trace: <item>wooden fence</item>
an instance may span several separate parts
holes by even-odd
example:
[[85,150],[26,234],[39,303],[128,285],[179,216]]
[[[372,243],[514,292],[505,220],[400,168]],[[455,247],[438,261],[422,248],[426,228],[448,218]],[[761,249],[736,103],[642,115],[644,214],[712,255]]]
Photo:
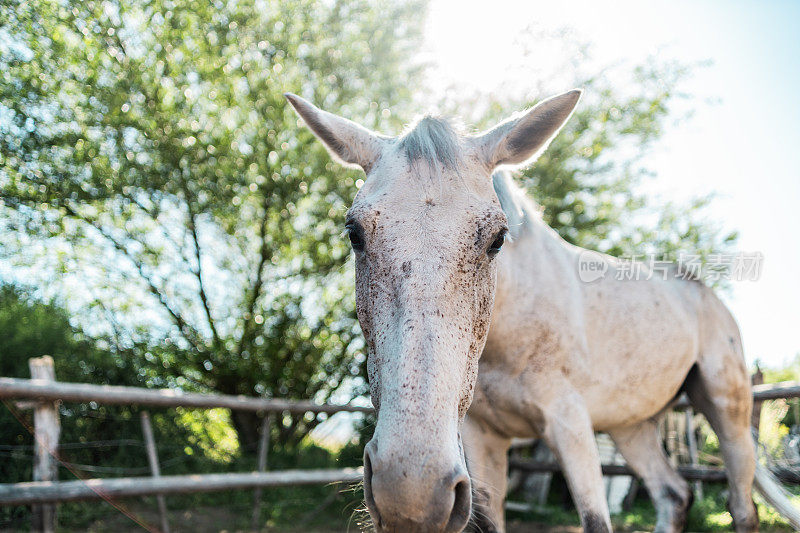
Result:
[[[51,357],[30,359],[32,379],[0,378],[0,400],[24,400],[17,406],[34,408],[35,465],[33,482],[0,484],[0,505],[33,505],[35,530],[52,531],[55,523],[55,503],[68,501],[245,489],[255,489],[253,512],[254,527],[260,514],[261,488],[270,487],[357,482],[363,477],[361,469],[290,470],[266,472],[269,425],[273,415],[281,412],[302,413],[373,412],[368,406],[319,404],[313,402],[208,394],[188,393],[171,389],[153,389],[56,382]],[[71,481],[57,481],[59,423],[57,405],[59,401],[153,406],[160,407],[220,408],[263,413],[265,421],[258,447],[258,470],[254,472],[188,475],[161,476],[148,413],[142,413],[142,424],[151,476],[104,479],[86,479]],[[776,384],[753,386],[753,395],[757,404],[765,400],[800,397],[800,382],[785,382]],[[725,481],[724,469],[694,465],[679,467],[679,472],[688,479],[712,482]],[[509,467],[528,472],[554,472],[560,470],[558,464],[534,462],[512,457]],[[634,475],[625,465],[602,465],[605,475]],[[786,482],[800,483],[800,474],[792,471],[777,471],[777,475]],[[159,502],[162,530],[169,531],[162,498]],[[685,398],[679,398],[674,407],[687,409],[689,405]],[[514,445],[519,447],[530,443],[525,440],[517,440]]]
[[[276,413],[304,413],[373,412],[369,406],[320,404],[312,402],[224,395],[191,393],[170,389],[155,389],[56,382],[51,358],[47,356],[29,360],[32,379],[0,378],[0,400],[22,400],[16,406],[34,409],[34,478],[32,482],[0,484],[0,505],[32,505],[33,512],[32,523],[34,531],[53,532],[55,525],[55,502],[158,495],[162,531],[169,531],[163,499],[164,494],[208,492],[242,489],[255,489],[253,511],[254,530],[260,515],[261,488],[274,487],[356,482],[362,479],[362,469],[291,470],[267,472],[268,439],[272,417]],[[143,411],[141,422],[151,473],[151,477],[101,478],[57,482],[59,423],[57,403],[62,401],[80,403],[95,402],[105,404],[200,408],[225,408],[237,411],[257,412],[265,415],[258,446],[257,472],[161,476],[149,415]]]

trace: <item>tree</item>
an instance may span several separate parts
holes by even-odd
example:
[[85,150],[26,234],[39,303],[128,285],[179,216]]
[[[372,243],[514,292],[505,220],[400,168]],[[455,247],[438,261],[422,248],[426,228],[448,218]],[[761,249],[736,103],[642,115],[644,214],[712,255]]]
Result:
[[[246,0],[239,2],[93,0],[76,4],[41,0],[5,4],[0,21],[13,40],[2,58],[0,105],[8,133],[0,141],[0,181],[5,227],[57,243],[63,254],[55,269],[61,281],[88,302],[93,330],[114,336],[123,348],[137,348],[154,384],[169,384],[227,393],[327,400],[358,372],[360,345],[345,262],[349,251],[340,237],[344,210],[355,190],[355,173],[341,171],[299,126],[281,94],[289,89],[345,114],[363,117],[374,127],[398,126],[387,108],[409,101],[410,84],[418,70],[409,60],[418,35],[416,2],[335,2]],[[295,416],[280,429],[283,440],[298,441],[317,421]],[[234,420],[243,442],[255,442],[258,421],[254,415],[239,413]],[[26,265],[36,262],[26,243],[5,241],[6,256]]]
[[[392,1],[314,2],[310,0],[196,3],[185,0],[91,0],[70,6],[50,0],[6,2],[0,14],[6,38],[0,37],[0,220],[4,258],[67,293],[88,333],[112,339],[115,353],[132,353],[147,384],[291,398],[347,399],[364,393],[363,346],[353,312],[351,269],[346,265],[348,249],[340,234],[345,210],[356,190],[360,175],[336,166],[286,105],[281,93],[290,89],[329,109],[387,133],[397,133],[425,89],[422,67],[412,62],[420,40],[421,2]],[[521,178],[544,209],[544,218],[570,242],[613,253],[699,251],[705,254],[730,246],[733,237],[675,207],[659,206],[660,216],[649,219],[656,207],[634,189],[646,169],[638,156],[660,135],[679,95],[676,86],[687,71],[680,65],[654,63],[640,68],[624,93],[599,74],[571,81],[588,89],[580,110],[543,156]],[[533,101],[480,95],[483,106],[461,95],[450,102],[463,115],[480,113],[485,125]],[[280,439],[294,444],[319,421],[295,416],[280,420]],[[238,413],[234,420],[243,444],[256,441],[256,415]]]

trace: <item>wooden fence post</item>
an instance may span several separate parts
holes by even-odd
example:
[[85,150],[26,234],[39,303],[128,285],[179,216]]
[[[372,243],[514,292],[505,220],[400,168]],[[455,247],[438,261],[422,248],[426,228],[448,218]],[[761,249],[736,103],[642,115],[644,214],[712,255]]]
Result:
[[[33,481],[57,481],[58,465],[58,443],[60,432],[60,425],[57,402],[38,402],[34,408],[34,438],[35,442],[33,476]],[[56,520],[56,504],[38,504],[32,506],[32,530],[47,533],[54,532]],[[55,381],[54,363],[52,357],[47,356],[29,359],[29,367],[32,379],[48,381]]]
[[670,464],[674,467],[678,467],[678,437],[677,420],[674,412],[670,410],[664,415],[664,430],[666,450]]
[[[160,466],[158,460],[157,451],[149,415],[147,411],[142,411],[140,414],[144,439],[148,458],[149,466],[151,471],[152,477],[156,478],[160,477]],[[164,495],[160,494],[156,496],[158,505],[161,525],[161,529],[163,533],[169,533],[169,526],[165,499]]]
[[[257,453],[257,470],[260,472],[265,472],[267,467],[268,450],[272,415],[268,413],[263,420]],[[259,487],[254,490],[254,495],[252,517],[252,529],[257,532],[260,528],[260,518],[261,506],[262,488]]]
[[[695,432],[693,409],[690,407],[685,410],[685,417],[686,433],[690,463],[692,467],[698,466],[698,450]],[[698,480],[694,482],[694,491],[697,499],[703,499],[703,488],[702,481]]]
[[[763,402],[758,400],[754,400],[751,422],[751,425],[757,439],[759,435],[760,417]],[[759,366],[757,364],[755,373],[752,375],[751,379],[752,385],[761,385],[764,381],[764,376]]]

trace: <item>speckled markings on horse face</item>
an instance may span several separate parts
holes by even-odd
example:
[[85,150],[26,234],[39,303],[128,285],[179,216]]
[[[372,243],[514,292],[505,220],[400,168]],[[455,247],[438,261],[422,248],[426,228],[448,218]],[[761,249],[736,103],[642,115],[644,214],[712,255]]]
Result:
[[[358,317],[367,342],[369,354],[368,365],[372,399],[379,412],[389,410],[402,414],[403,423],[391,432],[398,431],[412,439],[407,426],[419,427],[424,434],[428,425],[448,425],[454,430],[470,404],[477,371],[477,361],[484,344],[490,321],[496,275],[496,262],[486,250],[506,226],[506,218],[492,189],[486,169],[471,168],[467,179],[465,170],[407,160],[402,153],[387,153],[382,157],[355,198],[347,217],[348,222],[361,228],[365,250],[356,253],[356,297]],[[385,429],[380,420],[390,420],[395,427],[398,414],[379,418],[378,438]]]
[[[393,484],[392,499],[404,499],[403,509],[425,509],[440,484],[458,471],[469,487],[459,429],[471,402],[477,377],[478,361],[489,328],[497,270],[495,255],[488,249],[506,229],[507,221],[492,187],[488,170],[466,160],[455,169],[437,161],[413,161],[401,149],[385,152],[368,176],[346,217],[349,225],[359,230],[363,248],[355,253],[357,314],[368,346],[367,367],[372,400],[379,413],[376,429],[367,450],[371,467],[402,472]],[[379,500],[370,506],[374,517],[389,505]]]

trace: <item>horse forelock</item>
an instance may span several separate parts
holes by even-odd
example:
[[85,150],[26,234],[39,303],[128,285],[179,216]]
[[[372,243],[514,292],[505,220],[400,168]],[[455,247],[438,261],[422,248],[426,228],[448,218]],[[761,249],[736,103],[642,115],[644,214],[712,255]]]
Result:
[[460,135],[456,127],[447,119],[427,115],[418,120],[399,140],[399,145],[412,165],[422,162],[433,168],[440,165],[449,170],[457,170],[460,166],[462,155],[462,148],[460,140]]
[[[461,166],[463,156],[462,133],[449,119],[427,115],[415,122],[407,132],[398,139],[399,147],[413,167],[423,162],[431,170],[440,167],[458,172]],[[509,171],[497,171],[492,176],[493,186],[503,209],[509,219],[509,229],[512,237],[516,237],[531,220],[541,218],[541,208],[525,194],[523,190],[514,183]],[[438,172],[432,171],[430,175],[438,175]]]

